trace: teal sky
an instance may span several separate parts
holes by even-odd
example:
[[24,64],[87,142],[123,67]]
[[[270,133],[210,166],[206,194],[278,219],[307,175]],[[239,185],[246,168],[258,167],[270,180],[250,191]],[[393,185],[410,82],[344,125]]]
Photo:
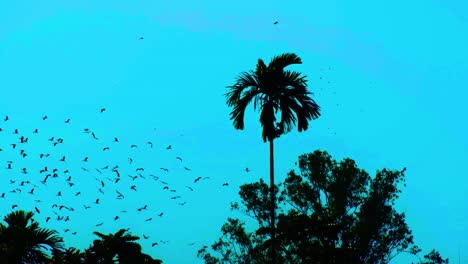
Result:
[[[258,113],[249,107],[244,132],[233,129],[223,95],[241,71],[254,70],[258,57],[268,62],[273,56],[292,51],[302,58],[303,64],[290,67],[307,75],[309,89],[322,110],[322,116],[312,123],[305,133],[291,132],[275,142],[276,183],[283,180],[299,155],[319,149],[327,150],[337,161],[349,156],[372,175],[380,168],[399,169],[406,167],[407,184],[398,202],[398,209],[405,212],[416,243],[426,252],[434,248],[452,261],[468,261],[467,197],[468,131],[466,116],[468,73],[468,5],[463,1],[338,1],[207,1],[45,1],[3,1],[0,5],[0,128],[0,193],[7,193],[0,205],[0,216],[10,212],[13,204],[27,210],[42,209],[35,217],[44,226],[56,229],[64,236],[67,245],[82,249],[88,247],[94,238],[93,231],[112,232],[128,227],[133,234],[150,236],[141,240],[143,251],[170,263],[201,263],[195,254],[202,245],[211,245],[220,235],[220,228],[229,216],[237,216],[229,210],[229,202],[238,200],[238,186],[269,176],[268,145],[262,142]],[[44,167],[60,169],[61,175],[41,185],[42,175],[37,172]],[[106,166],[119,165],[122,181],[114,185],[115,173],[109,170],[95,171]],[[22,187],[22,193],[11,193],[22,180],[31,180],[31,185]],[[406,263],[417,260],[401,254],[393,263]],[[51,208],[52,204],[65,205],[76,209],[70,212]],[[30,139],[13,150],[10,143],[18,143],[21,134]],[[64,139],[63,143],[52,147],[51,136]],[[141,166],[144,178],[130,179]],[[54,213],[71,218],[69,222],[57,221]],[[83,132],[84,127],[92,130],[99,139]],[[125,194],[125,199],[117,200],[116,189]],[[99,192],[100,180],[105,181],[104,194]],[[39,159],[39,153],[51,153],[47,159]],[[69,187],[66,180],[70,175],[75,186]],[[165,180],[174,192],[163,190]],[[8,161],[14,161],[12,170],[5,169]],[[22,148],[28,155],[24,159],[18,153]],[[196,177],[211,177],[195,184]],[[34,185],[35,195],[27,194]],[[148,210],[136,211],[146,204]],[[130,185],[136,185],[137,191],[130,190]],[[29,174],[20,173],[24,166]],[[160,177],[156,182],[149,174]],[[53,219],[45,224],[48,214]],[[65,154],[66,162],[59,161]],[[2,121],[7,114],[10,120]]]

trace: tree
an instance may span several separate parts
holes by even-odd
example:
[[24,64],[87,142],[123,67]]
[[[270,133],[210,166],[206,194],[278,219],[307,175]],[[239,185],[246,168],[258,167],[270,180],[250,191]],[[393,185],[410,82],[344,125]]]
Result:
[[424,255],[424,260],[420,262],[417,263],[419,264],[448,264],[449,262],[448,258],[446,259],[442,259],[444,258],[440,255],[441,254],[434,249],[433,250],[428,253],[429,254]]
[[[231,115],[235,129],[244,130],[244,117],[245,111],[249,103],[254,102],[254,110],[256,110],[258,104],[261,111],[260,118],[260,122],[263,128],[262,137],[264,142],[269,141],[270,149],[270,201],[271,205],[270,216],[271,245],[272,263],[275,263],[276,258],[275,237],[275,212],[274,181],[274,172],[273,143],[274,139],[290,131],[297,121],[299,132],[307,130],[309,121],[320,117],[320,109],[313,99],[310,98],[311,92],[307,91],[306,77],[297,72],[286,70],[284,68],[293,64],[302,64],[301,60],[295,53],[285,53],[273,58],[267,67],[263,61],[259,59],[255,71],[243,72],[238,76],[234,85],[228,87],[229,91],[225,95],[227,98],[227,105],[233,108]],[[276,122],[277,119],[275,115],[281,111],[281,117],[280,122]]]
[[[396,255],[405,252],[415,255],[421,251],[413,242],[413,236],[405,221],[405,214],[397,212],[394,208],[395,202],[401,192],[398,185],[404,181],[404,171],[379,170],[373,179],[368,173],[358,168],[355,162],[348,158],[336,163],[326,151],[317,151],[299,156],[300,175],[291,169],[284,182],[275,189],[279,194],[278,200],[279,206],[277,233],[279,251],[278,258],[279,263],[389,263]],[[227,223],[222,227],[222,237],[210,247],[216,254],[211,254],[206,246],[199,250],[198,256],[210,264],[243,263],[266,263],[272,259],[266,252],[272,241],[266,236],[269,232],[268,215],[270,208],[268,201],[268,186],[261,180],[256,183],[242,185],[239,193],[242,205],[232,202],[232,209],[240,211],[254,219],[257,223],[255,232],[248,232],[241,220],[229,218]]]
[[92,246],[85,251],[86,259],[86,263],[100,263],[98,264],[116,263],[117,260],[119,264],[136,263],[144,263],[159,264],[163,261],[153,259],[148,255],[141,252],[141,247],[137,242],[134,242],[140,238],[126,233],[129,229],[121,229],[114,234],[110,234],[106,235],[99,232],[93,232],[101,239],[94,240]]
[[9,263],[43,263],[49,259],[47,252],[47,250],[58,250],[63,249],[63,240],[55,230],[40,228],[38,223],[33,220],[33,213],[20,210],[11,213],[5,216],[4,220],[7,224],[0,223],[0,262],[8,264]]
[[71,247],[73,248],[68,248],[64,250],[55,249],[52,251],[52,255],[51,264],[60,264],[64,263],[71,264],[81,264],[85,263],[85,254],[79,250],[76,250],[78,249]]

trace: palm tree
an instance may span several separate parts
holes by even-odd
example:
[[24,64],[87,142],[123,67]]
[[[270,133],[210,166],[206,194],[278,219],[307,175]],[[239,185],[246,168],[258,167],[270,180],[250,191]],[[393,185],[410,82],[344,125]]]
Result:
[[57,249],[52,251],[52,258],[50,264],[60,264],[64,263],[71,264],[81,264],[85,263],[85,254],[79,250],[75,248],[71,247],[64,250],[57,250]]
[[[309,120],[315,119],[320,116],[320,108],[310,96],[312,93],[307,90],[306,77],[297,72],[286,70],[284,68],[293,64],[302,64],[301,60],[295,53],[285,53],[273,58],[267,67],[261,58],[259,59],[255,71],[243,72],[238,76],[234,85],[226,87],[230,90],[225,95],[227,99],[227,105],[234,108],[230,114],[235,128],[244,130],[244,117],[245,111],[249,103],[254,102],[254,110],[259,106],[261,111],[260,116],[260,122],[263,128],[262,135],[263,142],[269,141],[270,149],[270,169],[271,221],[270,225],[271,233],[271,255],[273,264],[276,264],[275,235],[275,202],[273,144],[274,139],[283,134],[288,133],[297,122],[299,132],[308,130]],[[280,122],[276,122],[276,113],[281,112]]]
[[42,263],[49,259],[46,250],[59,250],[63,249],[63,239],[58,235],[57,231],[41,228],[40,229],[38,223],[33,220],[33,213],[20,210],[11,213],[5,216],[4,220],[7,224],[0,223],[0,263]]
[[92,232],[100,238],[99,240],[95,240],[90,248],[87,252],[87,262],[94,263],[115,263],[114,259],[118,261],[119,264],[136,263],[162,263],[162,261],[153,259],[148,255],[142,253],[140,245],[133,241],[139,240],[139,236],[134,236],[130,234],[126,234],[127,229],[121,229],[114,234],[110,234],[106,235],[99,232]]

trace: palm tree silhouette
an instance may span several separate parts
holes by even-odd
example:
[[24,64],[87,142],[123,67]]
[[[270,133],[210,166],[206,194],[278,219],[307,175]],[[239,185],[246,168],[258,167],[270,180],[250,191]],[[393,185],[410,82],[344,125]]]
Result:
[[[262,126],[262,138],[264,142],[269,141],[270,147],[270,171],[271,219],[270,227],[271,231],[271,253],[272,263],[276,264],[275,221],[275,202],[273,144],[274,139],[290,131],[297,121],[298,131],[301,132],[308,129],[309,120],[315,119],[320,116],[320,108],[310,96],[312,93],[307,90],[306,77],[297,72],[286,70],[284,68],[293,64],[302,64],[301,60],[295,53],[285,53],[273,58],[267,67],[262,59],[258,59],[255,71],[243,72],[238,76],[234,85],[227,87],[229,91],[225,95],[227,99],[227,105],[234,108],[230,114],[235,128],[242,130],[244,129],[244,117],[245,111],[249,103],[254,102],[254,111],[258,106],[261,111],[260,116],[260,122]],[[276,122],[277,119],[275,115],[279,112],[281,112],[280,122]]]
[[42,263],[49,259],[46,250],[63,250],[63,239],[59,236],[57,231],[41,228],[39,227],[38,223],[33,220],[33,213],[20,210],[11,213],[5,216],[4,220],[7,224],[0,223],[0,263]]
[[99,232],[92,232],[100,238],[100,239],[94,241],[92,247],[87,252],[88,262],[95,263],[114,263],[116,259],[120,264],[135,263],[161,263],[160,260],[154,260],[149,255],[141,253],[141,246],[133,241],[139,240],[139,236],[134,236],[130,234],[126,234],[127,229],[121,229],[114,234],[110,234],[106,235]]

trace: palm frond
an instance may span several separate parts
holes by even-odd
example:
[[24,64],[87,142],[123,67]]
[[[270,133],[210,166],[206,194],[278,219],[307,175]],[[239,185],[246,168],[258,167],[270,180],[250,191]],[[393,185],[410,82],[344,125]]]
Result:
[[273,71],[281,71],[286,67],[293,64],[302,64],[302,60],[296,54],[292,53],[283,53],[283,54],[273,57],[273,58],[270,62],[268,68]]
[[244,72],[239,75],[236,80],[235,84],[231,86],[226,87],[230,90],[224,95],[227,99],[227,106],[231,106],[235,105],[240,98],[244,89],[251,87],[258,87],[258,84],[256,76],[254,72],[250,71],[251,72]]
[[233,110],[231,113],[231,118],[229,119],[233,120],[234,127],[237,129],[242,130],[244,129],[244,119],[245,111],[248,105],[257,95],[259,93],[257,89],[251,89],[247,91],[246,91],[243,95],[234,106]]

